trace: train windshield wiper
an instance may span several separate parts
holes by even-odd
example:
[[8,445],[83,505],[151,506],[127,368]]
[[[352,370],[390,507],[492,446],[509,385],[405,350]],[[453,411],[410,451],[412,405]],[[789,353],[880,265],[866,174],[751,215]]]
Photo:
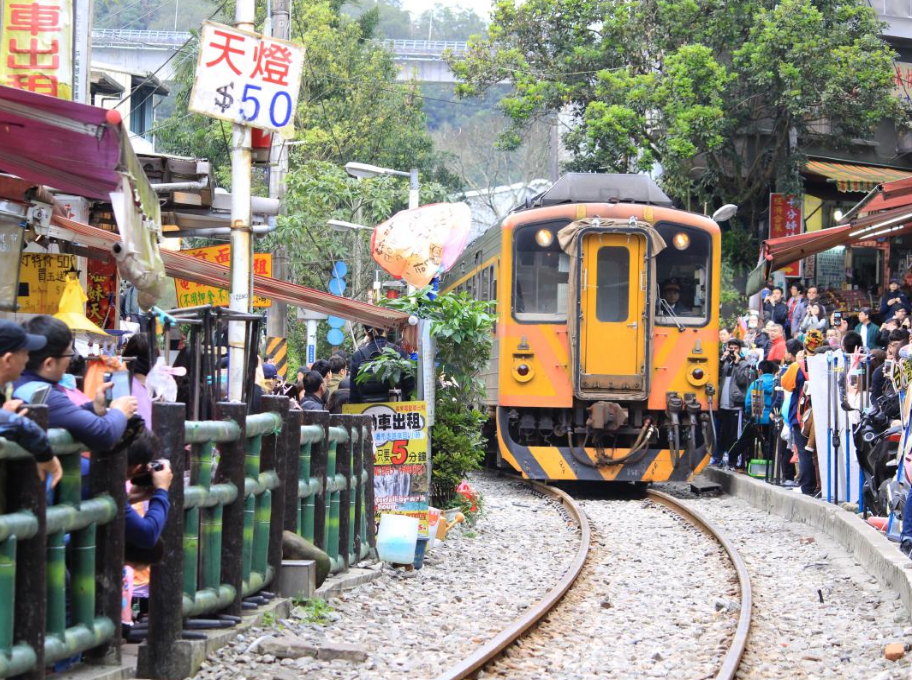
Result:
[[676,316],[668,303],[660,296],[658,298],[660,305],[660,310],[664,309],[661,315],[670,317],[677,328],[679,332],[684,332],[685,328],[684,326]]

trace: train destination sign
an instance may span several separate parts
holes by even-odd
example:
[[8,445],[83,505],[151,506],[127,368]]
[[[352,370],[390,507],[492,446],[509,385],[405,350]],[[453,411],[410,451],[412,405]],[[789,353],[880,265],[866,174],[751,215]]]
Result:
[[234,123],[279,132],[286,136],[292,133],[304,58],[304,48],[293,43],[240,30],[221,24],[205,21],[201,34],[199,58],[189,106],[191,111]]

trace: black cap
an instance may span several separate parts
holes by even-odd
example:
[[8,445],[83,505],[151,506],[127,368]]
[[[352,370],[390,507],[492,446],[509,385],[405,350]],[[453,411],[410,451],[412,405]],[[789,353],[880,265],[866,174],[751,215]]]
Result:
[[47,338],[37,335],[29,334],[17,323],[7,320],[0,320],[0,356],[10,352],[15,352],[25,348],[30,352],[42,349],[47,345]]

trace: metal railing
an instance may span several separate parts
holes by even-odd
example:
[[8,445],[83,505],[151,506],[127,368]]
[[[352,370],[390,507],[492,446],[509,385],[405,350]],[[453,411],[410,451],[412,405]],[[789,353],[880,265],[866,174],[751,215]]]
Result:
[[[186,421],[184,404],[153,404],[153,424],[173,471],[168,519],[161,537],[161,560],[151,568],[147,644],[140,648],[139,677],[162,678],[181,677],[174,647],[190,628],[233,625],[244,609],[257,607],[273,596],[263,590],[275,581],[281,567],[283,530],[293,530],[327,553],[335,573],[368,556],[373,540],[373,455],[370,416],[290,412],[287,398],[263,396],[260,414],[248,415],[244,403],[218,403],[213,421]],[[88,499],[84,499],[81,452],[87,449],[62,430],[51,430],[48,435],[65,471],[52,506],[46,507],[47,491],[36,473],[34,458],[17,445],[0,438],[0,678],[19,676],[41,680],[48,665],[82,653],[119,663],[124,555],[125,453],[92,455],[88,478]],[[35,412],[46,419],[43,407]]]
[[[134,30],[114,29],[93,29],[92,40],[95,46],[141,45],[155,47],[180,47],[191,38],[191,33],[178,31]],[[397,55],[402,57],[417,56],[440,58],[448,51],[458,55],[467,53],[467,41],[399,40],[376,40],[376,42],[385,46]]]

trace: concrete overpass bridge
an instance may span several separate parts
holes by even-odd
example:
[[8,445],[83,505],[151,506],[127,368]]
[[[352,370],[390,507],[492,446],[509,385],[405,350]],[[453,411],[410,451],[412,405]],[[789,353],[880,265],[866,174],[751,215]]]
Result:
[[[190,32],[110,29],[94,29],[92,35],[92,60],[94,64],[114,66],[130,72],[154,72],[168,62],[156,75],[161,81],[171,80],[174,76],[174,60],[168,61],[191,37]],[[395,61],[399,68],[398,80],[416,79],[421,82],[438,83],[453,83],[457,80],[442,57],[448,50],[457,55],[465,54],[468,43],[455,41],[386,40],[381,42],[389,47],[395,55]]]

